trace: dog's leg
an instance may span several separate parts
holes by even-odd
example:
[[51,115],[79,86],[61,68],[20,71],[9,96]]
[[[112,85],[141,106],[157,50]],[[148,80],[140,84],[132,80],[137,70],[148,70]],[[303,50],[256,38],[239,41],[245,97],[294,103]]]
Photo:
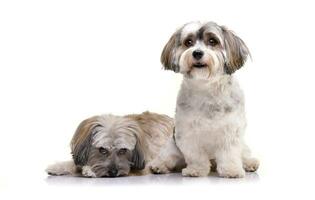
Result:
[[95,173],[92,171],[91,167],[86,165],[87,166],[83,166],[82,169],[82,175],[85,177],[89,177],[93,178],[97,177]]
[[245,172],[242,166],[242,161],[241,148],[237,145],[223,145],[225,146],[221,146],[221,148],[217,149],[215,154],[217,165],[217,171],[219,175],[219,176],[229,178],[241,178],[245,176]]
[[259,160],[251,156],[251,152],[248,146],[244,143],[243,145],[242,158],[243,167],[246,172],[253,172],[257,170],[259,166]]
[[196,155],[190,156],[189,157],[186,153],[185,158],[187,165],[187,167],[182,170],[182,175],[184,176],[197,177],[206,176],[209,174],[211,165],[209,159],[207,158],[209,157],[204,154],[201,154],[196,160]]
[[193,140],[189,139],[185,138],[187,139],[182,139],[177,142],[177,144],[179,148],[183,154],[185,161],[187,165],[182,171],[182,175],[185,176],[198,177],[202,176],[206,176],[210,173],[211,164],[207,153],[202,150],[203,149],[198,142],[193,142]]
[[74,175],[74,176],[78,175],[78,170],[73,161],[72,160],[70,161],[58,162],[47,167],[46,172],[50,175],[58,176],[65,175]]
[[152,172],[155,173],[160,174],[169,173],[174,170],[183,168],[185,166],[185,162],[182,154],[176,145],[173,138],[170,138],[169,140],[164,147],[162,147],[160,152],[158,156],[152,161],[148,164]]

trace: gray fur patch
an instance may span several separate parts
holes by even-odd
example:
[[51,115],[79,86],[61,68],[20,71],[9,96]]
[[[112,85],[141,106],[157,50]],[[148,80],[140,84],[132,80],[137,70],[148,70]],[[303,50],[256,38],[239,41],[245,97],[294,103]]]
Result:
[[211,119],[218,115],[218,114],[222,112],[222,106],[221,106],[218,104],[209,104],[207,105],[208,104],[204,105],[204,109],[203,107],[205,113],[207,117]]

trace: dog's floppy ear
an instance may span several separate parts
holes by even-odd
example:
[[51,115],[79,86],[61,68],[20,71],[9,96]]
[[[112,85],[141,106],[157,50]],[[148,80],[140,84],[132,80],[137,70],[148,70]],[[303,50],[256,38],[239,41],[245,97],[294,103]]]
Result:
[[71,141],[71,150],[73,158],[75,164],[79,166],[83,166],[87,163],[91,146],[92,144],[92,140],[95,133],[95,127],[99,126],[98,121],[98,116],[94,116],[94,117],[89,118],[81,122],[76,131]]
[[164,69],[168,70],[172,70],[175,72],[177,72],[179,69],[177,65],[175,63],[176,42],[177,40],[178,35],[178,31],[176,31],[171,37],[167,43],[164,47],[164,48],[161,55],[161,62],[163,65]]
[[225,71],[227,74],[231,74],[242,67],[245,63],[247,59],[247,58],[250,54],[248,47],[245,44],[242,39],[241,39],[230,30],[229,31],[226,27],[222,26],[222,30],[224,37],[224,44],[226,51],[226,56]]
[[137,136],[137,139],[135,147],[132,153],[132,169],[139,170],[141,170],[145,168],[145,163],[144,154],[139,140]]

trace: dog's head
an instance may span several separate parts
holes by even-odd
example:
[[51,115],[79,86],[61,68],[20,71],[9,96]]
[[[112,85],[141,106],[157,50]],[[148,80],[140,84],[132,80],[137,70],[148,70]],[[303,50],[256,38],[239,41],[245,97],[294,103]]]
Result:
[[161,61],[165,69],[170,70],[184,74],[187,77],[197,79],[209,79],[218,75],[231,74],[243,66],[249,54],[249,50],[243,41],[236,35],[225,27],[220,26],[213,22],[202,23],[198,22],[194,22],[186,24],[175,32],[164,47],[161,57]]
[[84,120],[79,126],[71,142],[71,148],[74,162],[78,166],[90,166],[92,170],[96,175],[98,177],[114,177],[128,175],[130,169],[140,170],[145,167],[145,163],[144,156],[141,145],[141,129],[136,121],[130,119],[125,117],[121,117],[110,115],[105,115],[101,116],[97,116]]

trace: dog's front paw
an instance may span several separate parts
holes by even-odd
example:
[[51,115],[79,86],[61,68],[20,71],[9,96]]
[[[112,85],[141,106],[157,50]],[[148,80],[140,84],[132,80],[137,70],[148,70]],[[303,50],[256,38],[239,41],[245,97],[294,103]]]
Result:
[[69,174],[63,171],[58,170],[60,169],[56,169],[52,167],[48,167],[46,170],[46,171],[48,175],[57,176],[67,175]]
[[187,167],[182,170],[182,175],[185,176],[192,177],[196,177],[207,176],[209,173],[209,168],[208,170],[204,170],[196,169],[191,167]]
[[82,175],[85,177],[90,177],[95,178],[96,176],[96,175],[89,166],[83,166],[82,169]]
[[57,163],[58,164],[54,164],[47,167],[46,171],[49,175],[58,176],[67,175],[70,173],[62,166],[64,165],[61,165]]
[[243,178],[245,176],[245,172],[243,168],[241,167],[230,166],[226,166],[224,167],[218,167],[217,170],[220,177],[229,178]]
[[152,173],[159,174],[163,174],[170,173],[170,171],[162,160],[158,159],[156,159],[150,163],[149,166],[149,167],[152,172]]
[[248,158],[250,159],[243,160],[243,168],[244,168],[246,172],[254,172],[258,169],[259,165],[259,160],[258,160],[255,158]]

